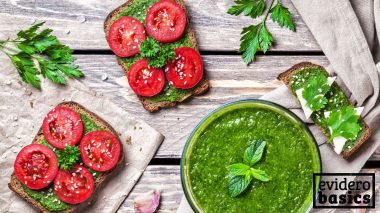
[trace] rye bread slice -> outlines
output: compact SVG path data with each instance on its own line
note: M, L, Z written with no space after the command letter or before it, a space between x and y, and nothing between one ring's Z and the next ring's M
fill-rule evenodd
M167 108L176 106L178 103L183 102L189 99L193 96L202 94L208 91L209 87L209 81L205 71L203 78L198 84L194 90L193 90L187 95L178 100L173 102L167 101L156 102L152 101L147 98L140 96L138 96L143 106L147 111L152 112L160 110L162 108ZM104 23L104 31L107 39L110 27L114 21L113 19L122 11L128 7L129 5L133 4L134 0L128 0L128 1L111 12L107 17ZM192 47L199 52L198 45L189 17L189 13L183 0L178 0L177 2L185 12L187 19L187 23L185 31L187 31L192 43ZM121 66L127 77L128 69L125 64L120 57L116 56L118 64Z
M97 191L101 189L104 184L106 184L107 180L119 171L122 167L124 160L124 153L122 147L120 157L118 163L115 168L110 171L102 173L94 180L95 184L94 191L91 197L83 203L75 205L72 205L72 207L64 211L60 211L63 213L67 213L80 212L82 209L87 207L89 202L96 198ZM95 123L106 131L109 131L117 137L120 135L105 121L92 112L88 110L82 106L74 102L63 102L57 105L60 106L65 106L85 115L94 121ZM47 213L51 212L45 208L37 201L28 195L24 190L22 184L13 173L11 176L10 182L8 183L8 187L31 205L40 212ZM40 143L44 139L41 127L32 142L33 144Z
M289 69L282 73L277 77L277 79L285 83L290 90L292 90L290 86L293 75L294 74L301 71L306 68L312 67L316 67L326 72L325 68L319 65L314 64L310 62L302 62L293 66ZM360 121L364 123L364 129L361 131L360 136L356 141L355 146L348 150L342 151L341 155L344 159L348 159L352 154L370 138L371 134L371 130L364 120L360 117ZM321 130L325 135L327 138L329 134L322 127L318 125ZM295 97L298 101L298 99L295 94ZM350 105L353 106L353 105L350 101Z

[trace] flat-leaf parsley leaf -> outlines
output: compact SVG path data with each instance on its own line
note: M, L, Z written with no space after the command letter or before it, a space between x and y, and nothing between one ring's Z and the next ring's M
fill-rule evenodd
M79 68L74 64L75 58L72 56L73 52L68 46L61 44L57 37L51 34L54 31L50 29L45 29L39 32L37 31L45 22L41 22L32 26L26 30L22 30L17 34L17 38L13 40L0 40L0 50L9 57L16 68L23 81L39 89L41 88L39 74L57 84L66 84L65 76L72 78L78 78L84 76L82 72L76 68ZM10 43L14 44L16 48L6 45Z
M311 110L316 111L317 111L324 108L328 101L325 95L330 89L330 85L328 84L327 77L322 73L320 73L316 75L313 75L309 78L307 83L302 92L302 97L306 100L306 104Z
M346 106L346 107L339 108L341 109L331 111L329 117L327 117L326 121L327 125L331 128L331 140L334 138L341 136L349 140L355 140L359 132L362 128L359 124L358 121L360 116L358 116L353 106Z
M274 40L271 33L267 29L265 24L269 14L271 14L271 19L282 27L286 27L295 32L295 26L292 19L291 15L288 9L282 5L280 1L277 0L277 4L273 7L274 0L271 0L268 5L267 10L266 7L265 0L234 0L235 4L226 13L236 16L242 14L246 16L250 16L254 19L264 15L264 18L257 24L244 27L241 33L241 42L239 50L245 63L250 64L255 58L256 53L259 51L263 51L264 53L270 49L272 45Z

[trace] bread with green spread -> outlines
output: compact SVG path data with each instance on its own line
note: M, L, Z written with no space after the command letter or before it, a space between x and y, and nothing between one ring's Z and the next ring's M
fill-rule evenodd
M357 125L359 126L359 130L354 139L346 139L343 137L343 147L340 151L336 151L336 142L338 137L332 136L333 132L332 127L329 125L331 112L339 112L344 109L352 108L353 106L341 88L335 81L335 77L329 77L328 72L321 66L308 62L304 62L297 64L292 67L278 76L278 79L287 85L301 105L306 115L309 110L310 117L316 125L320 127L321 130L328 139L328 143L332 145L335 151L340 154L343 158L347 159L367 141L371 134L371 130L365 122L360 116L360 110L356 110L359 116L357 119ZM309 82L312 76L322 75L326 77L325 84L327 83L324 93L319 94L316 92L317 95L310 98L316 98L316 96L324 97L324 100L320 100L315 104L323 103L318 110L312 111L310 108L305 106L306 101L303 96L308 94L302 93L306 87L311 87ZM321 92L323 88L319 88L321 83L315 81L315 88ZM344 119L340 124L344 125ZM340 135L338 139L342 139ZM312 77L315 79L318 77Z
M204 72L202 80L194 87L190 89L182 89L176 88L166 83L163 90L158 94L152 97L148 97L138 96L143 106L147 111L152 112L156 111L162 108L173 107L179 103L187 100L193 96L205 93L209 88L209 82L206 73ZM159 1L156 0L128 0L127 2L117 8L108 15L104 23L104 30L107 40L111 25L120 18L124 16L129 16L135 18L144 24L146 14L150 6ZM183 35L179 40L169 43L163 45L170 45L175 48L180 47L189 47L198 51L198 46L192 26L189 18L189 14L183 0L176 0L175 2L179 4L181 8L185 11L187 19L186 27ZM132 64L142 57L138 54L132 57L124 58L117 56L117 61L127 75Z
M46 213L51 212L66 212L64 213L80 212L82 208L86 208L95 197L98 190L101 189L102 185L120 169L121 169L124 161L124 153L121 148L120 156L116 166L112 170L105 172L99 172L91 171L94 179L94 190L90 198L81 204L68 204L60 201L54 193L53 184L51 184L47 187L40 190L31 190L19 181L14 172L12 175L8 186L8 187L32 206L40 212ZM80 105L74 102L63 102L57 106L64 106L70 108L78 113L83 121L84 133L90 132L96 130L103 130L111 133L117 137L120 135L105 121L92 112ZM33 139L32 144L41 144L49 146L45 138L41 127L37 134ZM54 151L55 149L50 146Z

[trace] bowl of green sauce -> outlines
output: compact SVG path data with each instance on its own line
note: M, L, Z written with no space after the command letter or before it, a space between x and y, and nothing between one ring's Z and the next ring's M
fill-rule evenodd
M313 173L321 173L321 161L318 146L308 127L292 112L281 106L271 102L254 99L247 99L226 104L213 111L200 121L190 135L183 150L181 161L181 182L186 197L194 212L307 212L312 206L313 199ZM253 177L246 189L238 195L231 196L231 174L229 169L232 164L244 164L246 149L258 141L265 141L265 145L260 158L253 166L248 165L256 171L264 171L270 180L262 181ZM315 186L319 185L319 179L317 179ZM314 190L318 191L317 187Z

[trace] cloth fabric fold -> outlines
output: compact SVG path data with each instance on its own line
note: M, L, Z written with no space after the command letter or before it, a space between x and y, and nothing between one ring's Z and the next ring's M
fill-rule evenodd
M60 86L47 81L42 82L43 91L38 91L22 83L12 66L6 60L1 60L3 65L4 72L0 73L0 84L2 88L0 91L0 163L2 170L0 176L0 212L35 212L35 210L9 189L7 185L13 172L13 164L17 154L24 146L30 144L41 126L44 117L54 106L63 101L73 101L80 104L106 121L119 133L119 137L123 146L125 157L125 162L116 174L115 174L108 180L103 188L96 193L96 197L91 201L92 205L88 206L84 212L115 212L123 202L146 168L162 142L164 138L161 134L144 122L135 118L130 114L103 96L90 90L77 80L71 80L67 86Z
M326 138L315 125L311 124L309 126L319 145L322 161L323 172L346 173L354 173L359 172L365 163L371 156L380 144L380 133L379 129L380 119L379 88L379 76L380 64L374 64L380 61L380 48L379 44L380 22L380 0L365 1L359 0L337 0L333 1L327 0L291 0L296 9L308 27L328 59L330 64L326 69L332 74L338 76L338 82L356 106L364 106L365 108L362 115L372 130L372 136L349 160L345 160L335 153L330 145L325 143ZM300 107L286 86L282 86L260 98L272 101L290 109L294 112L302 119L306 121ZM181 203L180 207L176 212L188 212L189 205ZM187 202L185 198L181 202Z

